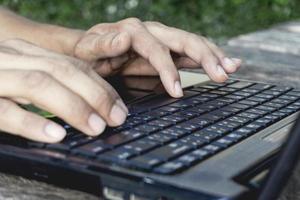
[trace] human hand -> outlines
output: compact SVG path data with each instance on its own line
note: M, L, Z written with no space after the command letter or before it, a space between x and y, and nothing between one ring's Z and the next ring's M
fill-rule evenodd
M90 62L96 62L95 68L97 72L102 75L107 75L121 70L123 74L132 75L155 75L158 73L164 86L170 95L174 97L178 97L182 96L182 91L177 67L197 67L202 66L210 78L217 82L222 82L229 78L227 74L235 72L239 67L241 63L240 59L231 59L226 57L222 50L205 38L201 36L178 29L166 26L157 22L142 22L135 18L130 18L114 23L109 23L99 24L93 27L86 32L77 43L74 48L74 56Z
M67 132L58 124L34 113L24 110L16 104L33 104L56 115L74 127L91 136L99 135L105 129L106 125L115 126L122 124L127 116L128 110L115 90L93 70L91 66L80 60L37 47L30 43L19 40L8 40L0 43L0 110L1 114L0 119L0 130L30 139L43 142L57 142L63 139Z

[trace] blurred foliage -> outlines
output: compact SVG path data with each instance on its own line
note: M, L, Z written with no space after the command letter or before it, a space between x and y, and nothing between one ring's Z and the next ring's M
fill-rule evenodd
M121 19L134 16L144 20L152 20L159 21L170 26L182 28L186 30L196 32L217 39L224 39L239 34L264 28L276 23L299 18L300 16L300 0L89 0L12 0L0 0L1 4L25 16L39 21L58 24L76 28L80 28L85 29L97 23L106 22L114 22Z

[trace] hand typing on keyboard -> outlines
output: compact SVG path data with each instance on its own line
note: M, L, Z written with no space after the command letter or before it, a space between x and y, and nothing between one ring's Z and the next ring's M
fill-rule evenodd
M228 78L227 74L235 72L241 64L241 59L229 58L215 45L203 37L161 24L157 22L142 22L134 17L114 23L106 23L95 25L87 31L78 30L45 24L39 24L15 15L7 10L0 8L0 23L2 27L0 34L1 77L0 100L0 129L33 140L52 143L62 140L66 134L65 129L59 124L20 108L17 104L33 104L54 114L85 134L93 136L100 134L107 126L119 126L125 121L128 111L125 105L115 90L101 77L118 73L125 75L159 75L164 86L169 94L174 97L183 97L183 92L181 86L177 69L180 66L195 68L201 65L213 81L222 82Z

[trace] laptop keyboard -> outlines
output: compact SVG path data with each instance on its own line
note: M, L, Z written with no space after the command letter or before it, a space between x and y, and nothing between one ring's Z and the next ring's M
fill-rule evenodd
M123 167L152 173L165 174L177 173L187 169L222 151L278 121L294 113L300 109L300 92L290 87L286 87L232 80L228 80L224 83L216 83L210 82L205 85L194 86L185 90L183 99L172 99L164 95L146 103L141 103L131 107L129 117L122 126L107 130L104 134L98 137L87 137L66 124L64 125L68 132L67 136L61 143L53 144L46 144L34 142L26 142L30 148L41 148L74 156L82 157L103 163L118 165Z

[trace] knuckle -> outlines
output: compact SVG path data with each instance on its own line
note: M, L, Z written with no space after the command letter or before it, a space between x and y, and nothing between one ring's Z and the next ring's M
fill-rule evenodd
M121 27L125 29L126 30L136 31L140 29L142 27L142 23L141 20L140 20L137 18L128 18L126 19L121 21Z
M137 18L133 17L131 17L126 19L125 18L124 22L130 24L140 24L141 22L141 20Z
M33 114L26 113L25 115L24 113L24 117L23 115L21 121L20 126L23 128L32 126L36 126L37 125L37 121L36 120L32 115Z
M63 60L59 60L57 63L51 64L51 73L65 76L70 77L74 76L77 70L76 69L73 62L67 59L61 59Z
M162 23L155 21L147 21L143 23L148 26L155 26L159 27L164 26Z
M96 94L94 98L95 106L96 110L97 110L105 117L109 117L109 114L112 107L114 103L114 101L107 91L103 91L103 92Z
M22 81L25 86L26 87L30 89L36 89L34 88L42 89L46 88L50 85L51 81L50 77L45 72L39 71L31 71L29 72L25 72L23 76L23 81Z
M92 109L91 108L82 98L78 97L73 97L68 103L68 107L65 108L64 111L65 120L68 121L72 121L77 124L75 125L83 126L85 125L90 113ZM75 118L74 117L74 116L79 116Z
M170 51L168 47L164 45L159 45L159 47L163 53L168 54L169 54Z

